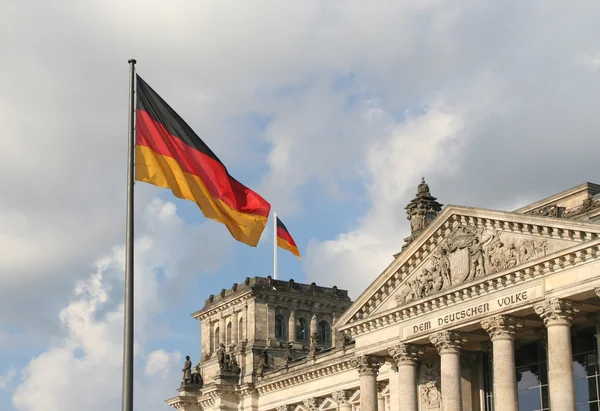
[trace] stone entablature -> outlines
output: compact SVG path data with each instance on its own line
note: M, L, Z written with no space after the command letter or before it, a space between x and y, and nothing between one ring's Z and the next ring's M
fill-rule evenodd
M430 271L435 266L441 267L435 274L441 278L447 272L448 259L439 254L460 251L465 274L455 282L472 284L482 278L490 278L492 273L502 274L527 268L531 271L531 264L535 265L547 259L551 266L565 263L553 261L552 257L557 255L558 250L575 249L577 244L593 241L599 237L600 229L598 225L594 224L526 216L517 214L450 206L444 210L433 224L395 260L361 297L356 301L354 310L350 310L340 318L340 330L346 330L354 324L360 324L365 317L378 317L379 312L388 312L397 311L398 302L391 302L390 297L396 294L411 281L424 274L422 270ZM466 245L474 239L481 242L485 235L486 246L495 245L488 253L498 250L503 251L504 266L500 260L495 266L487 263L494 256L486 255L485 250L478 250ZM442 286L440 291L430 291L427 296L444 293L453 296L457 287ZM577 255L568 252L567 259L576 259ZM513 262L505 264L511 257ZM524 265L521 260L529 260ZM478 260L484 262L479 266Z
M458 303L466 302L476 298L492 294L502 290L507 290L511 287L528 282L590 260L596 259L600 250L600 240L596 240L577 245L523 265L491 276L486 277L474 282L458 286L446 291L443 295L434 296L413 303L399 309L394 308L365 319L348 324L340 328L346 334L356 336L378 329L401 323L407 322L413 319ZM490 312L489 308L479 313L481 317ZM473 320L480 317L473 315Z

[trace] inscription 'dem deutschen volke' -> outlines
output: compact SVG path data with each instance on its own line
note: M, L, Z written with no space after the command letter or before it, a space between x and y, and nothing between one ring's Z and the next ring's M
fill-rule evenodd
M490 312L502 309L528 301L532 299L531 294L535 294L535 288L525 290L503 297L496 298L489 302L482 303L472 307L455 311L439 317L404 328L404 339L413 335L431 331L431 330L462 321L473 317L477 317Z

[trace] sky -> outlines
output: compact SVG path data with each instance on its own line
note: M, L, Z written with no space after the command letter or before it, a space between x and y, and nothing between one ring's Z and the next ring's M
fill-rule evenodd
M600 81L600 2L580 0L575 7L561 1L408 0L381 1L187 1L95 0L83 1L0 0L0 176L0 410L9 411L107 410L120 408L121 388L127 137L128 59L137 58L137 71L190 125L227 166L233 176L265 197L294 237L304 258L299 262L289 251L279 251L279 278L347 289L353 299L390 263L410 231L404 210L423 175L440 203L511 210L587 181L598 182ZM139 410L166 411L165 399L176 396L185 354L197 364L201 350L199 324L189 316L211 295L253 276L267 276L273 272L273 233L268 227L256 249L234 241L223 225L205 220L194 203L178 200L167 190L136 183L135 407Z

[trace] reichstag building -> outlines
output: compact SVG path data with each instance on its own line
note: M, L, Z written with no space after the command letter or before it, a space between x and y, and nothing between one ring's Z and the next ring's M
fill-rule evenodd
M185 362L177 395L165 402L182 411L313 411L317 410L370 411L568 411L599 410L599 373L597 337L600 330L600 185L585 183L513 211L498 211L451 205L442 208L423 179L406 210L412 231L392 262L354 302L345 290L260 277L246 278L206 300L205 305L192 316L202 324L201 358Z

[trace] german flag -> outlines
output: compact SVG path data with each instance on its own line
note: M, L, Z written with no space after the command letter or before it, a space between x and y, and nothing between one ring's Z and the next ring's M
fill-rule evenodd
M243 185L231 176L224 165L210 149L185 122L141 77L137 76L136 135L135 159L136 180L170 189L177 197L196 202L205 217L224 224L235 239L250 246L256 246L265 227L271 206L260 195Z
M277 245L282 248L288 250L298 257L298 259L301 259L299 251L297 246L295 242L286 227L277 216L276 221Z

